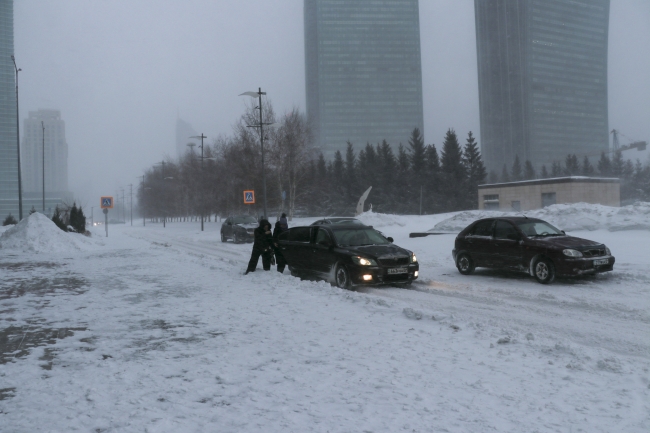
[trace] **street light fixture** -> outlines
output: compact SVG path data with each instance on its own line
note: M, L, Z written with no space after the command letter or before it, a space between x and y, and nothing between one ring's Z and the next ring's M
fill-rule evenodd
M263 186L263 195L264 217L266 220L267 216L267 202L266 185L265 164L264 141L263 125L272 126L276 126L276 123L263 122L262 109L262 95L266 95L266 92L262 92L260 87L257 92L248 91L241 94L238 96L249 96L254 98L258 98L259 106L255 108L259 108L260 118L259 124L253 125L247 125L247 127L260 128L261 157L262 166Z
M11 58L14 64L15 69L16 93L16 110L17 120L16 124L17 134L17 145L18 167L18 184L19 206L19 220L22 220L23 216L22 197L22 189L21 170L20 147L19 124L19 109L18 86L18 72L22 71L22 69L18 68L16 64L14 55L11 55Z

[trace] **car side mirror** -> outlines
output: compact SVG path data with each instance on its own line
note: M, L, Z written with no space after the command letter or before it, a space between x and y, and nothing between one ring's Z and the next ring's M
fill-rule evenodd
M395 242L393 241L395 240L391 237L387 237L386 239L391 243Z

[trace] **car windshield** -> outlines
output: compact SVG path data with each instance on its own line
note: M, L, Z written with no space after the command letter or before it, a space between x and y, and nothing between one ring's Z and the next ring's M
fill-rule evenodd
M389 244L390 242L373 229L369 228L358 228L360 229L352 228L341 228L332 230L334 234L336 241L339 246L352 246L375 245L380 245Z
M516 224L524 234L529 237L536 237L559 236L564 236L564 233L555 227L546 222L540 221L523 221Z
M257 220L252 216L239 216L237 217L233 217L233 224L253 224L257 223Z

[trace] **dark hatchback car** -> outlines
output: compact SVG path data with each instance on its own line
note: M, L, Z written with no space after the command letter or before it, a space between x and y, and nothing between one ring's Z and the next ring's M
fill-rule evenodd
M408 285L418 277L419 267L415 254L394 244L370 227L359 224L328 224L319 226L295 227L279 235L279 246L293 276L311 276L326 280L342 288L349 289L354 286L391 284L396 285Z
M600 243L567 235L561 230L542 220L524 217L483 218L471 224L457 235L452 254L459 272L466 275L472 273L476 267L482 267L517 270L527 272L543 284L551 283L557 276L574 276L612 271L615 260L608 248Z
M254 238L254 231L258 226L259 224L255 217L248 215L229 216L222 224L221 231L221 241L225 242L230 239L235 243L249 242L253 242Z

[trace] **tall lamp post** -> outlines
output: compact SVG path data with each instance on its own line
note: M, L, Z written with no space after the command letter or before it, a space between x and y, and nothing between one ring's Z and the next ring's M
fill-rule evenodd
M266 95L266 92L262 92L260 87L257 92L248 91L243 93L238 96L246 95L254 98L258 98L259 107L258 105L260 119L259 124L253 125L247 125L247 127L260 128L261 157L262 163L263 187L263 195L264 217L266 220L267 216L267 201L266 186L265 163L264 140L263 125L272 126L278 125L275 123L263 122L262 107L262 95Z
M16 87L16 107L17 121L16 125L17 131L17 145L18 167L18 184L19 206L19 218L21 221L23 217L22 196L22 191L21 168L20 142L19 131L19 110L18 87L18 74L22 69L18 68L16 64L14 55L10 55L15 67Z
M44 163L45 157L45 151L44 136L45 130L44 123L42 120L42 176L42 192L43 190L42 198L42 206L43 214L45 214L45 161Z
M203 172L204 148L204 139L207 138L202 132L200 136L192 136L188 138L200 138L201 140L201 171L200 177L201 183L200 182L201 188L200 192L201 196L200 212L201 224L201 231L204 231L204 218L203 214L204 208L203 210L204 204L204 191L203 193L204 185L203 183L204 179Z

